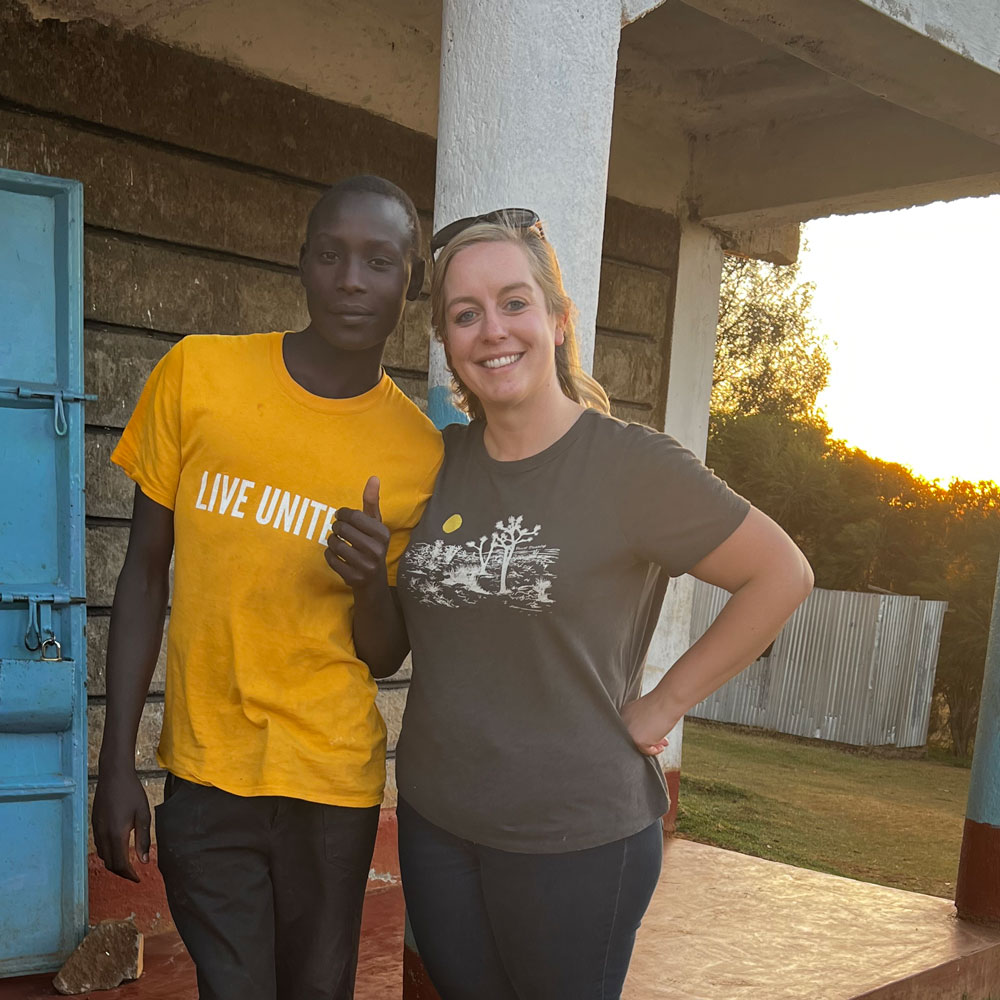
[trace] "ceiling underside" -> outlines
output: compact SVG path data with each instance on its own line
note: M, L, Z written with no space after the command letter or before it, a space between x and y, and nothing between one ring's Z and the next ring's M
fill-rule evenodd
M933 43L856 0L828 0L812 31L791 32L788 19L811 5L799 5L786 19L737 16L755 7L753 0L670 0L623 30L619 54L609 186L614 194L673 211L678 206L723 226L770 225L825 213L1000 190L1000 123L979 120L960 88L993 88L1000 107L1000 75L929 48ZM222 0L31 0L29 6L39 17L97 17L344 103L362 107L428 134L436 132L442 0ZM955 88L952 105L938 96ZM885 56L878 66L867 45ZM886 34L872 40L872 26ZM821 31L834 35L825 46Z

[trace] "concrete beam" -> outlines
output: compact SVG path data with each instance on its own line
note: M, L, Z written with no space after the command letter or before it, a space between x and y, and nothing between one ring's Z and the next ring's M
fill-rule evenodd
M800 248L801 226L797 223L771 227L720 233L722 248L728 253L780 265L788 265L796 262Z
M994 143L1000 143L1000 8L991 0L969 0L960 4L943 0L824 0L805 4L800 0L685 0L687 5L712 16L887 101Z
M777 225L840 212L885 210L956 197L990 194L1000 190L1000 147L883 102L874 102L866 112L769 123L766 127L705 138L695 144L689 201L691 209L704 223L727 231Z
M1000 69L1000 7L992 0L877 0L858 0L868 6L929 36L947 48L992 70Z
M622 0L621 6L622 26L633 22L641 18L654 9L662 5L666 0Z

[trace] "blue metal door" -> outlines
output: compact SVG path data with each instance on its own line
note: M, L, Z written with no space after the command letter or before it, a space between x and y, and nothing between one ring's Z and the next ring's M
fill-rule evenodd
M86 769L82 330L82 188L79 182L0 170L0 976L57 969L86 929Z

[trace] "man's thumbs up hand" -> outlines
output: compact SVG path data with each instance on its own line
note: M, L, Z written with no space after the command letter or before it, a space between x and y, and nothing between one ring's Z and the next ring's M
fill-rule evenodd
M364 489L362 497L363 501L363 513L369 517L381 523L382 520L379 507L380 480L376 476L372 476L368 480Z
M386 555L390 537L389 529L382 523L379 500L380 484L378 477L372 476L367 481L362 494L362 510L340 507L337 511L327 543L325 558L330 567L355 591L387 586Z

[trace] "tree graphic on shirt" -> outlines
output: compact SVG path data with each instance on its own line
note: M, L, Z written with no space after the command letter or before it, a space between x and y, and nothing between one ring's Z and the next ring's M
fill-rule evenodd
M441 537L432 541L411 543L405 556L410 587L423 603L449 607L469 606L497 596L509 607L535 612L546 609L555 603L550 593L555 579L551 568L559 556L559 549L531 543L542 531L540 523L530 528L524 526L524 515L511 515L497 522L490 535L483 534L462 544L446 543Z
M489 549L484 556L484 550L487 539L486 535L481 536L478 542L470 541L466 543L466 546L478 553L480 568L480 574L484 576L487 572L489 562L493 555L496 548L497 540L496 531L491 536Z
M502 551L500 585L499 594L507 594L507 573L511 560L518 545L536 536L542 528L537 523L532 530L522 527L523 515L509 517L506 523L498 521L494 535Z

